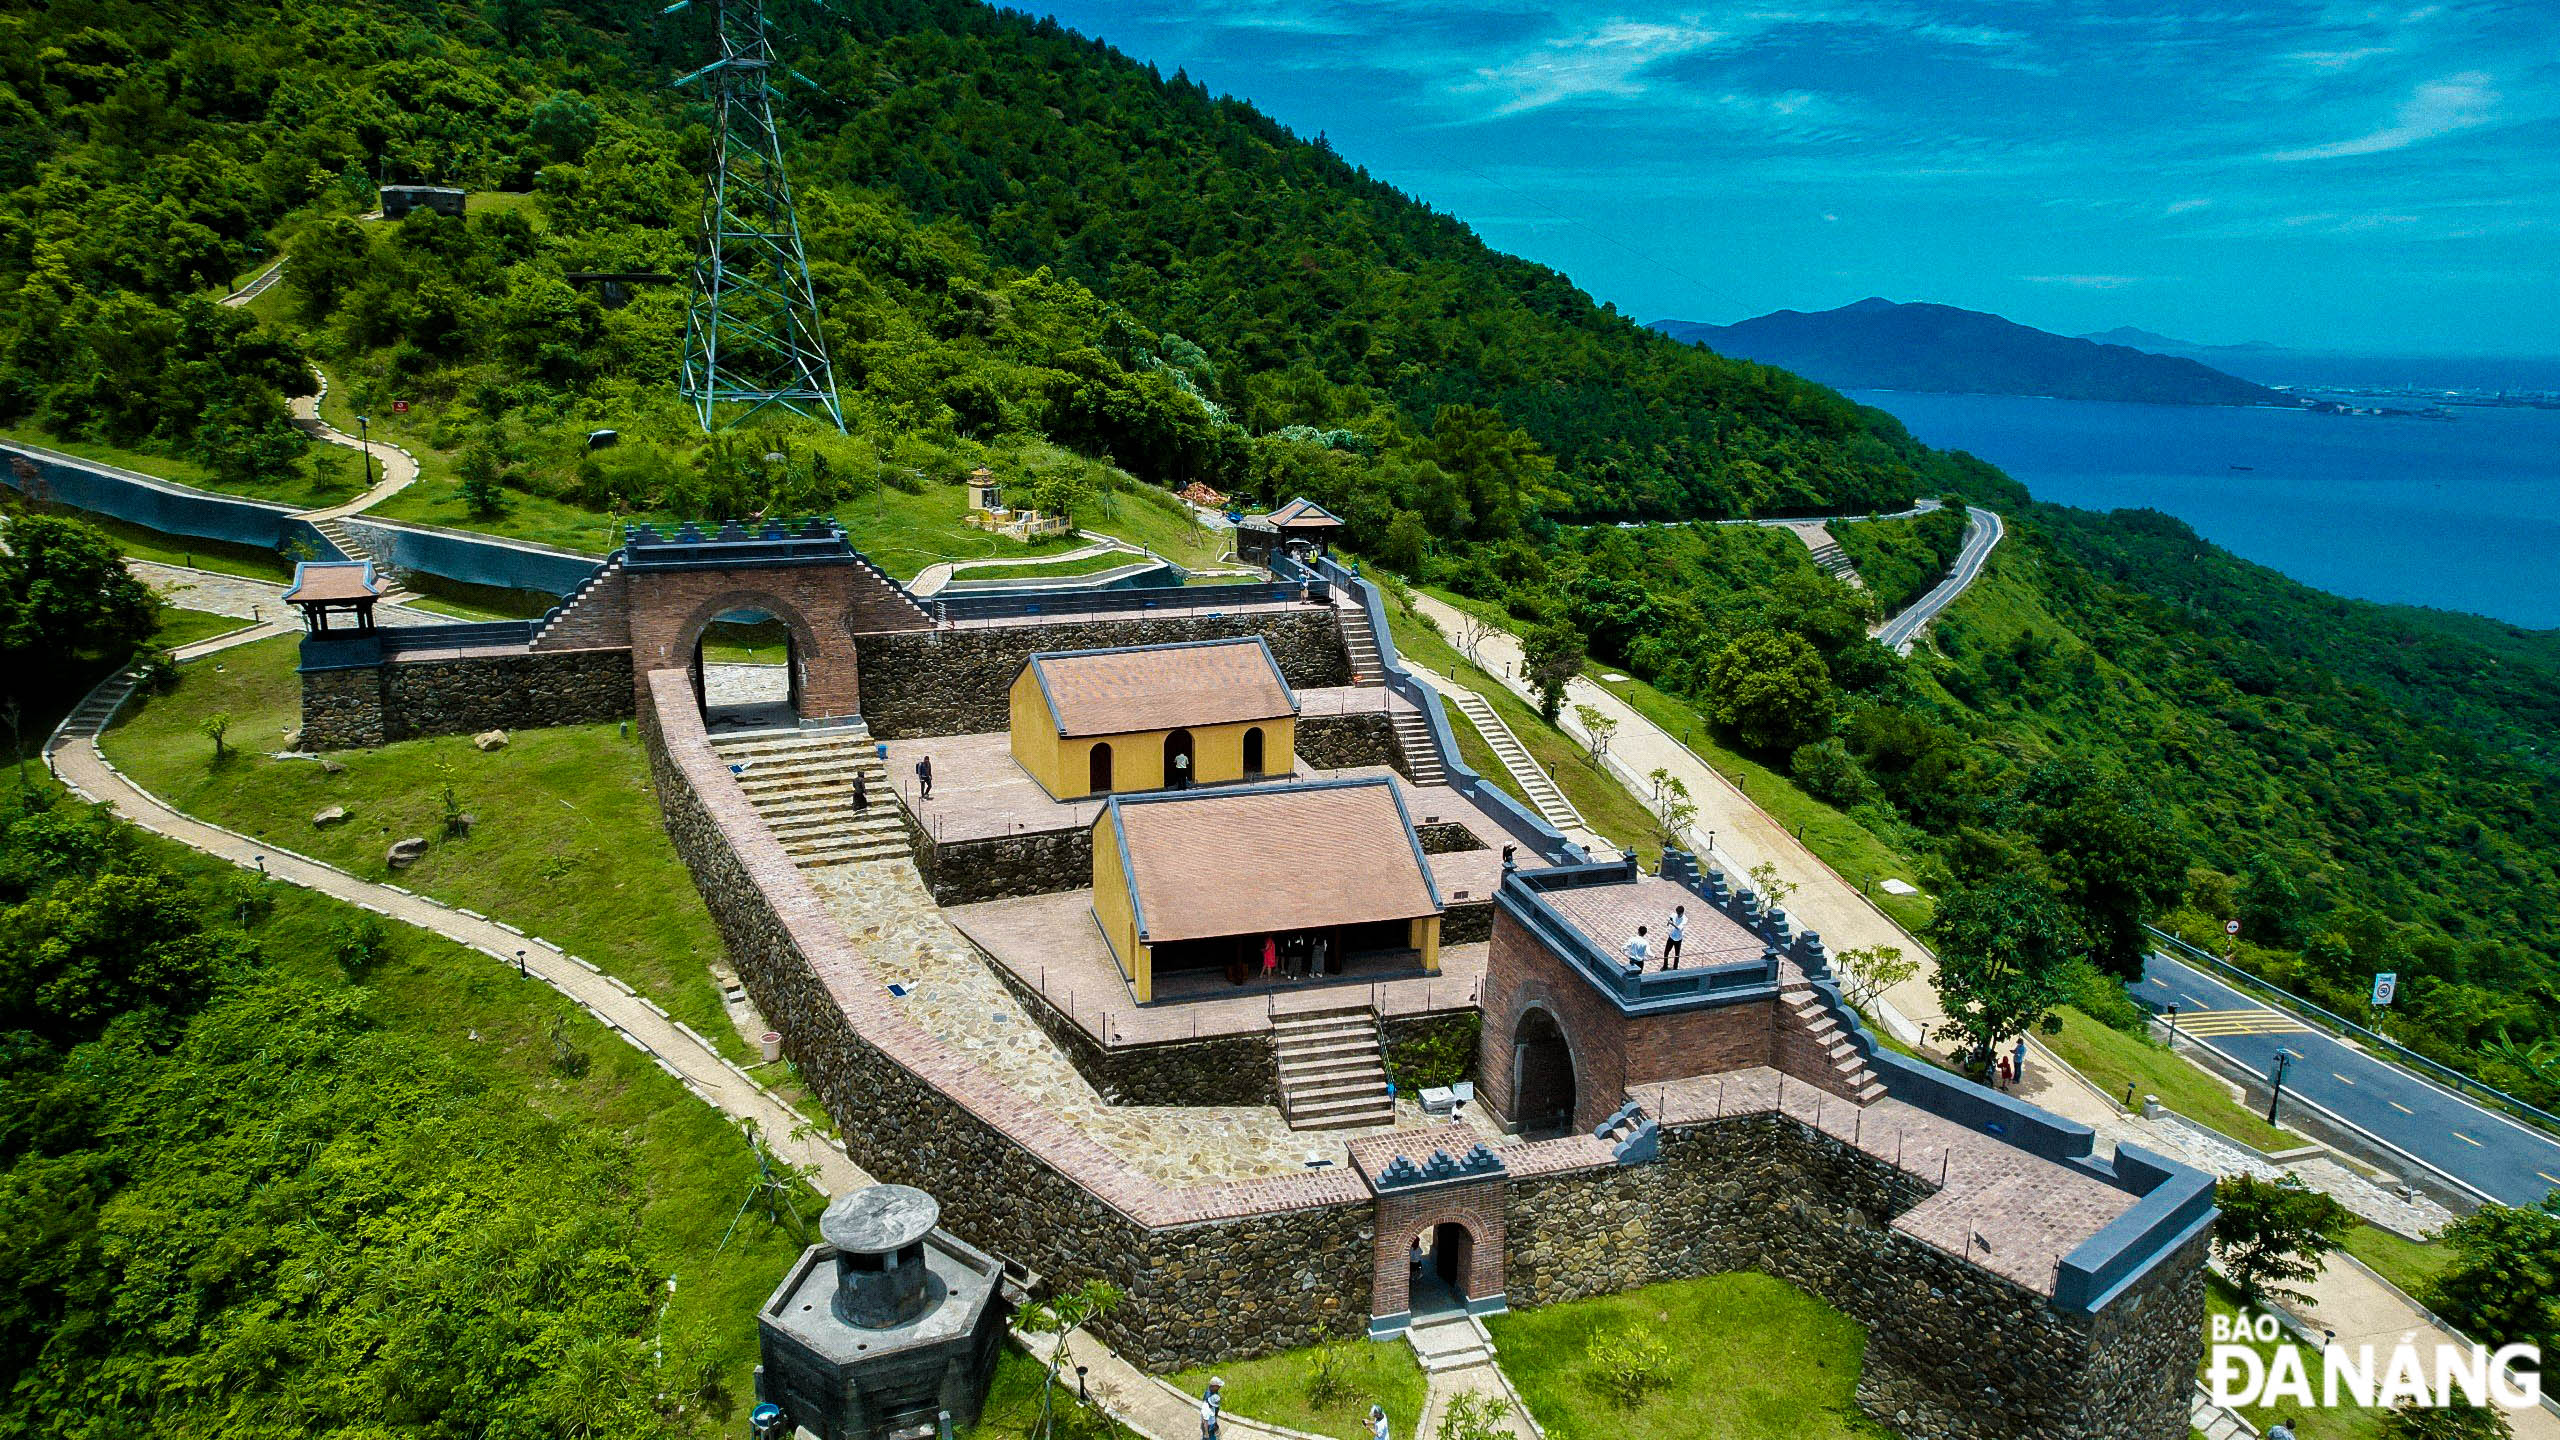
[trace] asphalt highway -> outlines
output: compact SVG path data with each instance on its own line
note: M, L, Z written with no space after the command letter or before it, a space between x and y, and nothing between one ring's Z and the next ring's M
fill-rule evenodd
M2283 1106L2306 1100L2477 1192L2514 1206L2533 1203L2560 1187L2560 1140L2502 1116L2395 1065L2379 1060L2179 961L2154 952L2147 960L2145 977L2131 993L2156 1006L2177 1005L2179 1031L2262 1079L2273 1072L2279 1050L2294 1056L2286 1074Z
M1962 547L1947 576L1908 608L1885 623L1873 638L1897 653L1908 653L1920 630L1965 591L1978 578L1991 553L2004 535L2004 525L1998 514L1979 507L1967 507L1968 524Z

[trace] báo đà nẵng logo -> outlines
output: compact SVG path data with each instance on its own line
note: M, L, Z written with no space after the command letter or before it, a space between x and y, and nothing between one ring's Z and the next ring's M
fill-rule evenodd
M2211 1316L2206 1384L2211 1401L2227 1410L2290 1404L2307 1409L2346 1406L2391 1409L2407 1404L2425 1407L2464 1405L2526 1410L2541 1403L2541 1351L2535 1344L2513 1344L2494 1348L2478 1344L2423 1343L2413 1332L2385 1350L2370 1344L2304 1345L2293 1341L2274 1314L2245 1312Z

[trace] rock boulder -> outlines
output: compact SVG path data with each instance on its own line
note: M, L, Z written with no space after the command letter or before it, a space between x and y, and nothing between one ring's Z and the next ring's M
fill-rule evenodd
M429 847L429 842L425 837L413 836L396 841L389 849L386 856L386 863L391 869L402 869L414 863L425 855Z

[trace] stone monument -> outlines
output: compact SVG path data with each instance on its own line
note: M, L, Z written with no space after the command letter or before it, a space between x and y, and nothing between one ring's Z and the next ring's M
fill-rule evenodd
M923 1191L903 1185L879 1185L837 1196L820 1219L821 1242L808 1248L761 1310L758 1399L781 1407L790 1424L828 1440L886 1440L933 1436L946 1411L956 1432L977 1420L1005 1329L1001 1262L938 1229L939 1204Z

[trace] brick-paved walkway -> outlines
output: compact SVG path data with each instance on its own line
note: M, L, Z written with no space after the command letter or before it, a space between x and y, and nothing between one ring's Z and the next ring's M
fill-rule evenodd
M138 559L128 558L125 567L173 606L276 625L280 630L298 630L301 624L292 607L281 599L287 587L274 582ZM455 624L453 617L394 603L377 604L374 614L379 625Z
M364 880L306 857L194 819L163 804L108 763L96 745L96 727L68 725L47 744L46 759L56 777L86 799L110 803L122 819L249 870L263 857L265 874L435 933L513 966L520 950L527 971L575 1001L602 1023L648 1054L697 1096L737 1120L753 1120L774 1152L791 1163L815 1167L814 1185L829 1195L872 1182L842 1151L812 1135L796 1135L803 1117L721 1057L705 1039L626 986L539 937L527 936L497 921L477 918L407 891ZM253 631L190 647L202 654L258 637Z

